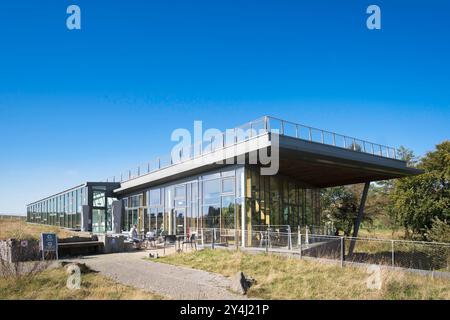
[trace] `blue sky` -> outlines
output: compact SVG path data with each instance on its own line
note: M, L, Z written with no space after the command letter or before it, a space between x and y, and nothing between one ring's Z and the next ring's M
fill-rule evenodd
M24 213L26 203L85 181L101 179L170 151L172 130L181 127L192 129L194 120L204 120L204 127L229 128L267 114L393 146L405 145L421 155L450 136L450 3L446 1L321 1L275 0L143 1L62 0L40 1L2 1L0 14L0 213ZM69 31L66 27L66 7L71 4L80 5L82 15L81 30ZM372 3L381 7L382 30L369 31L366 27L366 9Z

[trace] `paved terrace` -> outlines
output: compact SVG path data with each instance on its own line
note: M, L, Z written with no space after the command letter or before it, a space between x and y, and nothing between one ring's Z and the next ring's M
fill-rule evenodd
M85 263L88 267L121 283L127 285L165 296L172 299L183 300L200 300L198 299L217 300L246 299L246 296L236 294L230 291L231 280L224 276L190 268L149 261L142 258L148 257L149 251L137 251L137 252L106 254L91 256L75 259L76 262ZM162 249L158 252L162 256ZM151 250L153 254L157 250Z

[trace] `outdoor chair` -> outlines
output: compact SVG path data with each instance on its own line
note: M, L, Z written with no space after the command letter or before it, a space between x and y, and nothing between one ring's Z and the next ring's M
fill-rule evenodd
M259 232L260 236L260 247L271 247L270 234L266 231L261 231Z
M186 245L190 244L191 248L195 248L196 251L197 249L197 243L196 234L191 234L189 238L187 240L183 241L182 245L182 249L184 249L184 245Z
M144 243L146 248L152 247L156 247L156 240L155 233L150 231L145 234Z

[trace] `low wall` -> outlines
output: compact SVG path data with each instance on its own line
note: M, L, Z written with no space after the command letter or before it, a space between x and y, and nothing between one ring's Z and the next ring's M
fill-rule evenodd
M11 263L14 262L35 260L39 259L39 240L25 240L10 239L6 240L0 240L0 259L4 260Z
M125 241L126 237L122 235L100 234L97 235L99 241L103 242L104 246L103 249L103 253L114 253L128 251L128 249L124 241Z

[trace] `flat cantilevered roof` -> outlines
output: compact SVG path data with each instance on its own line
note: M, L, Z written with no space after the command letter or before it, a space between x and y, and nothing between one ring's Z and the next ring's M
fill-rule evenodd
M396 148L389 147L366 141L270 117L264 117L239 127L249 131L242 136L233 138L233 144L223 142L214 148L198 155L191 155L181 161L163 166L159 165L156 169L148 171L135 177L121 182L121 187L114 191L118 194L127 193L208 171L214 168L218 168L236 162L231 160L244 156L248 157L250 153L264 149L269 149L273 152L278 144L279 156L279 174L293 177L311 186L322 188L327 187L396 178L420 174L421 170L408 167L405 161L396 159Z
M321 188L358 183L383 180L403 177L422 173L422 171L414 168L408 167L405 161L390 158L358 151L326 145L320 143L307 141L286 136L279 136L280 163L279 170L280 174L294 177L310 185Z

